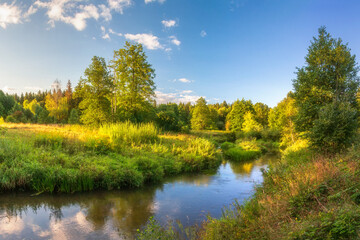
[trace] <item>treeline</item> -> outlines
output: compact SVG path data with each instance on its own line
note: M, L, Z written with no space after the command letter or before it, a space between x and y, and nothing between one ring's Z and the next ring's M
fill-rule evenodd
M141 44L131 44L127 41L124 48L114 52L114 58L108 63L101 57L94 57L73 92L69 81L64 92L59 88L48 92L28 93L20 97L16 95L12 96L0 92L0 115L8 122L57 123L83 124L97 126L112 122L130 121L135 123L148 122L154 122L165 131L214 130L229 130L241 135L259 138L269 138L273 140L281 140L281 145L293 145L298 139L309 140L312 146L326 152L339 151L352 144L358 126L359 104L359 89L358 66L347 45L343 43L341 39L333 39L322 26L317 37L312 41L305 59L305 66L298 69L296 78L293 82L294 91L289 93L285 99L272 109L262 103L253 104L250 100L238 100L231 104L225 103L207 104L204 98L199 98L194 106L189 103L171 103L157 105L155 99L155 71L148 62Z
M147 122L154 122L165 131L182 131L186 132L191 129L198 130L228 130L250 132L258 132L269 127L268 120L270 109L267 105L260 103L253 104L250 100L238 100L230 105L226 102L213 104L207 104L204 98L199 98L195 105L188 103L182 103L178 104L172 103L157 105L155 99L155 84L153 80L155 76L155 71L148 62L141 44L131 44L127 42L124 48L114 52L114 58L108 63L101 57L93 57L91 63L84 73L77 86L73 90L70 80L63 91L57 81L54 88L50 91L17 95L6 95L1 92L0 101L0 115L6 122L39 123L43 124L56 123L82 124L98 126L111 122L131 121L136 123Z

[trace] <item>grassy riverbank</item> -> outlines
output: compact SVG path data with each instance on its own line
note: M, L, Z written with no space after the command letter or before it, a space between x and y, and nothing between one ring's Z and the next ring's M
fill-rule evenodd
M149 239L153 236L162 236L158 239L300 239L360 239L360 233L360 149L359 143L352 147L348 152L333 156L324 156L311 151L305 141L299 141L284 151L281 160L271 165L268 170L264 172L264 183L256 189L256 193L249 201L242 205L236 202L225 209L221 218L217 219L209 217L200 227L194 227L178 232L173 227L165 228L152 221L140 235L138 239Z
M208 219L199 234L199 239L356 239L360 238L360 183L359 173L360 169L360 150L358 145L353 147L348 153L330 157L316 154L307 149L306 145L302 142L285 151L281 162L272 166L265 173L264 184L258 188L254 197L242 207L236 203L225 211L223 217L219 219Z
M87 191L98 189L115 189L139 187L149 182L156 182L161 181L163 177L174 175L185 172L195 172L218 168L221 161L219 153L214 144L205 139L186 134L160 134L155 126L151 124L136 125L129 123L121 123L113 125L107 125L97 129L93 129L75 125L63 126L51 126L28 124L2 124L0 131L0 191L28 190L39 192L64 192Z

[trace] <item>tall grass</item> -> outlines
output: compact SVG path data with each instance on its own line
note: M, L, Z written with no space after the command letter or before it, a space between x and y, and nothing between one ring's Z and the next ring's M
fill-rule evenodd
M137 125L129 123L116 124L104 126L99 129L92 129L81 126L45 126L24 124L20 125L5 125L4 134L0 134L0 191L15 191L24 190L54 192L90 191L96 189L112 189L131 188L143 186L145 183L161 181L164 177L185 172L201 171L216 168L221 164L215 145L207 140L188 135L168 135L159 137L157 128L152 124L143 124Z
M100 127L98 133L101 135L109 136L111 142L118 145L129 144L133 144L152 143L158 140L158 136L159 132L156 126L152 123L146 123L134 124L130 122L123 122L125 123L108 124Z

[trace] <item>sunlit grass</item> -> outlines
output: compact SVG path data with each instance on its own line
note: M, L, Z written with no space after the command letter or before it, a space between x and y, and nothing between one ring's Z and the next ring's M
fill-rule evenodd
M2 124L5 133L0 134L0 191L27 190L52 192L57 191L63 192L86 191L97 189L115 189L141 186L147 182L160 181L166 176L187 172L201 171L218 167L220 163L219 153L214 144L205 139L185 134L172 134L160 135L156 127L152 124L144 124L136 125L128 122L104 126L99 129L86 127L78 125L65 125Z

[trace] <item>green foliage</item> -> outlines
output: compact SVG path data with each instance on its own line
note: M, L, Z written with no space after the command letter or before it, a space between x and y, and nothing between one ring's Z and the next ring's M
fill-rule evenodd
M296 117L297 111L295 105L295 101L293 97L293 93L289 92L285 98L275 107L270 110L269 115L269 126L271 131L278 132L281 134L281 146L287 146L293 144L297 140L298 136L295 130L294 118Z
M85 78L80 79L74 95L81 100L79 107L82 112L80 119L82 123L89 125L99 126L99 125L110 121L111 117L111 104L109 98L113 87L110 75L106 63L104 59L96 56L92 57L92 62L86 70L84 74Z
M111 68L113 68L115 93L113 100L113 113L121 120L129 120L135 122L140 122L147 121L152 113L155 94L155 84L153 80L155 77L155 71L148 62L146 55L141 44L133 44L126 42L124 48L114 52L114 58L111 62Z
M262 125L256 121L254 116L251 112L247 112L244 116L244 120L243 122L242 129L241 129L244 133L248 133L253 131L260 132L262 129Z
M230 160L235 161L246 161L255 159L260 156L262 152L260 147L257 145L256 141L253 142L241 141L240 144L237 144L226 142L221 145L222 151L223 149L224 156Z
M179 111L178 106L177 104L161 104L161 105L157 107L156 112L157 110L156 117L156 122L159 128L161 128L166 131L180 131L182 128L180 119L180 115Z
M320 27L318 37L313 39L309 48L308 53L305 59L307 64L303 67L298 69L297 76L293 83L295 91L294 93L295 99L295 103L298 109L298 113L296 117L296 128L301 132L311 132L316 129L318 131L320 126L314 127L315 123L319 125L319 121L316 121L319 117L321 113L320 109L333 102L349 103L352 107L356 107L356 93L358 89L359 81L357 74L358 68L355 58L355 55L351 55L350 50L347 45L343 43L341 39L334 39L326 31L325 27Z
M216 128L214 120L212 117L211 112L207 104L205 99L201 97L197 101L192 113L191 124L192 129L197 130L214 129Z
M226 129L228 130L237 131L241 131L244 120L244 117L247 112L253 112L254 110L252 102L249 100L245 101L247 100L242 99L241 101L238 100L233 103L231 110L227 116L226 121L227 121L226 125Z
M80 123L80 119L79 112L77 109L73 108L74 109L71 109L68 122L70 124L78 124Z
M322 107L319 111L319 117L315 120L312 128L308 135L312 146L324 152L332 153L341 151L350 146L354 140L356 135L357 125L357 110L351 107L349 103L337 102L333 102Z
M5 95L3 91L1 89L0 92L0 116L5 118L6 117L10 114L11 114L11 111L16 103L13 97L14 96Z
M63 122L67 120L69 108L66 98L62 96L62 92L59 89L56 93L54 90L53 94L47 94L46 99L45 106L48 112L50 117L54 117L58 122Z
M153 123L148 123L134 124L128 121L128 122L112 124L105 124L99 128L99 134L104 135L109 137L111 142L117 146L121 146L125 144L133 144L138 145L144 143L151 143L155 142L158 138L158 130Z
M256 122L260 123L263 128L267 127L268 125L268 117L270 110L270 109L266 104L260 103L256 103L254 106L254 115Z

